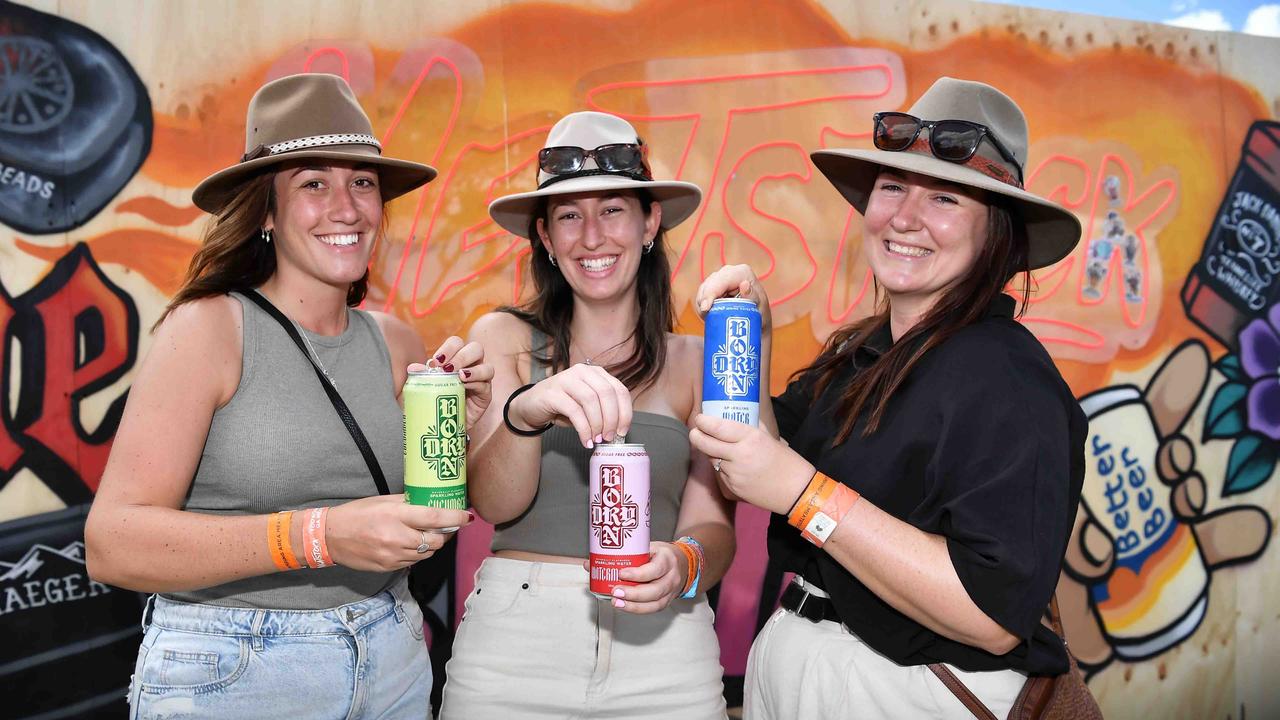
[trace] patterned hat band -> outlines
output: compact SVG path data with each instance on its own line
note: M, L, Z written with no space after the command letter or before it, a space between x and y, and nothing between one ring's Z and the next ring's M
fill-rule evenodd
M242 157L241 163L263 157L310 148L337 145L365 144L371 146L381 154L381 144L374 136L366 134L343 133L311 136L268 145L260 144Z
M1004 165L976 153L964 162L955 162L938 158L943 161L973 169L989 177L1018 189L1023 189L1022 183L1018 180L1017 176ZM932 150L927 138L921 136L916 139L912 145L898 152L907 152L938 157Z

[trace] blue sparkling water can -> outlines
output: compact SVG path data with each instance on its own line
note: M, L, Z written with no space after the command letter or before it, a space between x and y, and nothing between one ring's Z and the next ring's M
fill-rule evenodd
M759 399L761 387L760 367L761 353L761 314L755 302L743 299L717 299L705 318L704 358L702 400L702 413L756 426L759 422Z

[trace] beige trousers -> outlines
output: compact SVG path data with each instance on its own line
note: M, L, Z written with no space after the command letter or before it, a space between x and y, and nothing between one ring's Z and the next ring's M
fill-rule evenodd
M528 718L649 718L701 720L726 718L718 640L712 625L713 613L704 597L676 601L664 611L646 616L622 612L588 592L588 575L580 565L529 562L492 557L485 560L476 574L476 586L465 602L466 612L455 638L440 713L441 720L514 720Z
M926 666L902 666L879 654L839 623L833 621L813 622L779 607L752 644L745 678L744 719L753 720L875 718L914 720L929 718L968 720L975 718ZM948 665L958 678L998 717L1005 718L1027 678L1017 671L967 672Z

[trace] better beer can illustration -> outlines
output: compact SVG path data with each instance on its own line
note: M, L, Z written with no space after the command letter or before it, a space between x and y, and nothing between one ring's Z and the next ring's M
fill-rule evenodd
M465 400L464 387L457 373L449 373L436 369L410 373L404 388L404 481L406 502L431 507L466 510L467 505L466 480L466 457Z
M759 413L761 342L761 314L755 302L742 299L717 299L705 318L704 358L702 400L702 412L711 416L724 418L751 425L758 425Z
M1136 661L1159 653L1191 635L1203 619L1207 605L1208 573L1196 539L1189 526L1173 516L1169 489L1156 474L1156 457L1159 444L1152 415L1138 388L1127 385L1103 389L1082 398L1080 404L1090 421L1082 502L1090 518L1106 529L1113 539L1115 563L1110 576L1090 589L1104 630L1119 657Z
M589 462L589 548L590 592L602 598L610 598L615 587L635 584L619 580L619 571L624 568L637 567L649 563L650 523L650 460L643 445L616 442L597 444Z

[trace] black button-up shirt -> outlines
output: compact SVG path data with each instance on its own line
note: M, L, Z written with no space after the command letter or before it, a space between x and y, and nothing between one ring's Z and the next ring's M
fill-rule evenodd
M873 648L903 666L943 661L969 671L1013 668L1036 674L1059 674L1069 668L1062 641L1040 622L1055 588L1081 492L1087 424L1079 405L1038 339L1013 319L1014 299L1000 295L982 319L962 329L928 352L892 397L875 434L862 438L865 418L859 419L847 441L831 446L841 420L834 415L839 398L857 372L868 367L893 343L887 326L854 351L852 366L817 398L812 398L814 376L802 376L773 401L781 436L820 471L854 489L880 509L924 531L946 537L951 560L966 591L980 609L1023 642L1000 657L937 634L888 605L821 549L810 544L778 514L770 519L768 551L784 570L798 572L830 593L843 623Z

